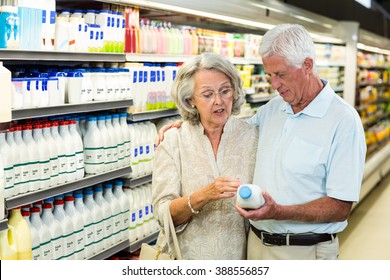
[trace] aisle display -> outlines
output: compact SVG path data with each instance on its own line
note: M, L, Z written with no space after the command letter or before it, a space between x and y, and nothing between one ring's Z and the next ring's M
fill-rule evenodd
M188 14L188 22L177 17L163 16L164 11L154 7L152 2L139 7L130 1L122 1L120 5L111 1L59 1L49 0L44 18L39 0L34 7L26 7L23 2L9 9L15 21L20 20L20 32L13 27L13 37L0 43L0 58L9 88L9 98L0 103L9 105L9 116L12 108L12 124L9 130L0 132L0 150L4 174L4 199L0 193L1 207L11 211L19 207L29 205L31 227L38 228L41 252L32 254L34 259L90 259L107 258L120 251L136 252L142 243L156 240L158 228L151 207L151 178L155 135L162 125L178 115L175 104L168 95L180 64L193 55L207 51L219 53L230 58L240 72L247 95L247 103L242 111L242 117L250 117L257 108L277 95L271 88L263 69L257 46L261 36L267 29L256 20L250 21L251 13L242 7L247 13L248 21L237 23L239 18L228 18L224 22L210 7L210 18L214 24L203 24L203 16ZM355 103L366 129L370 157L389 143L390 133L389 114L390 108L388 56L371 53L358 52L358 95ZM343 40L331 37L322 30L315 36L316 41L318 73L342 96L350 91L345 84L347 47ZM7 215L0 217L0 238L8 243L1 248L2 258L13 258L15 245L9 240L15 233L12 228L7 229ZM56 216L73 217L67 228L49 227L40 218L40 213L55 209ZM70 234L71 223L74 228L71 244L51 247L47 245L49 233L50 241L65 230ZM112 208L108 209L107 200L118 202ZM62 201L53 199L57 195L63 195ZM102 227L91 226L92 222L101 223ZM25 17L28 12L34 13L35 17ZM45 214L45 222L54 221ZM229 3L220 12L226 13ZM90 214L94 208L103 210ZM3 122L3 110L0 116Z

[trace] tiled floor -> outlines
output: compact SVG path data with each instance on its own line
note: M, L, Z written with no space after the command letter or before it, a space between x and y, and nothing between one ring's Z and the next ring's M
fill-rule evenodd
M350 217L348 227L339 235L340 243L340 260L390 260L390 173L385 179L362 201L357 206L353 211Z

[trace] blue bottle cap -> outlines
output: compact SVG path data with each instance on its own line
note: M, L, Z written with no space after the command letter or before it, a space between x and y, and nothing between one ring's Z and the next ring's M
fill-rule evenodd
M250 198L252 194L252 193L251 189L247 186L242 186L239 191L239 194L241 198L246 199Z

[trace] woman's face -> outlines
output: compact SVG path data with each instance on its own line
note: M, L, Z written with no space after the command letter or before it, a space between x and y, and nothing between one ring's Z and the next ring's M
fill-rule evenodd
M200 120L204 128L216 128L223 127L225 124L232 111L233 101L233 89L229 78L223 73L213 70L201 70L194 75L195 87L194 96L192 104L196 106L200 116Z

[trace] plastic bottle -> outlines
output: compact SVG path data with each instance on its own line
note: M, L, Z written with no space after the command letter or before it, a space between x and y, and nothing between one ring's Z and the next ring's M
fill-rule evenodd
M51 170L52 170L50 158L50 154L49 145L46 140L43 136L43 132L42 130L43 128L41 124L34 124L33 127L32 134L33 132L33 137L36 143L38 148L40 161L39 161L41 173L40 181L41 183L41 189L45 189L50 187L51 185Z
M78 211L83 218L84 226L84 237L85 243L84 241L85 257L86 259L90 258L96 251L95 252L94 241L95 237L94 223L93 218L91 212L85 205L83 201L83 194L80 192L76 192L74 195L75 200L74 202L76 210Z
M15 152L18 152L20 157L20 174L21 174L19 187L19 193L26 193L30 188L30 180L31 168L30 161L31 161L27 146L23 139L22 134L22 126L18 124L15 128L14 135L14 139L17 147L17 151ZM16 175L15 177L15 181L17 179Z
M85 189L84 192L84 198L83 200L85 205L91 212L92 218L93 216L95 234L94 235L94 241L95 253L99 253L103 250L104 246L103 242L104 234L104 227L102 213L100 206L96 203L93 197L93 190L91 189Z
M128 236L130 243L136 241L137 237L135 232L137 225L137 214L134 201L134 190L129 187L125 187L125 192L129 201L130 209L129 218L130 216L129 223L128 232Z
M105 183L104 185L103 192L103 196L109 204L111 208L111 211L113 219L113 240L114 244L118 243L120 241L121 235L121 230L123 229L122 222L120 214L121 214L121 210L120 205L118 200L114 195L112 191L112 187L113 187L111 183Z
M66 181L68 182L72 182L76 180L76 166L77 168L76 159L76 148L74 145L73 139L69 131L69 122L67 121L60 121L59 124L59 133L61 137L64 141L64 145L63 148L65 151L65 155L67 163L67 174Z
M262 195L262 190L259 186L252 184L244 184L240 186L239 187L237 191L237 205L241 207L241 208L250 209L256 209L261 207L264 203L264 199Z
M141 206L143 210L143 223L141 229L141 237L144 237L150 234L152 231L150 220L151 218L150 203L149 205L146 189L146 184L144 184L136 188L139 195L139 198Z
M109 146L111 147L112 158L111 162L112 164L112 169L116 169L119 167L119 163L118 156L119 158L118 146L118 142L117 135L112 124L112 115L106 115L105 118L106 118L106 122L105 122L107 130L110 136L111 137L108 137L109 142Z
M137 223L136 227L134 231L136 240L140 240L143 236L144 213L144 207L143 207L141 199L142 199L140 192L138 188L134 188L132 189L133 193L133 206L136 213L136 223Z
M125 138L122 131L122 128L119 122L119 114L113 114L112 117L112 125L114 129L116 135L118 151L118 167L122 167L125 166L125 152L126 154L125 145Z
M130 166L131 162L130 160L131 150L131 144L130 133L127 122L127 113L120 113L120 118L119 122L120 124L123 137L124 141L124 147L125 153L124 166Z
M118 199L121 209L121 218L123 222L122 225L121 236L120 240L124 240L128 238L128 229L130 221L130 206L129 201L126 195L123 190L123 184L122 180L119 180L119 179L114 181L113 188L113 192L114 196Z
M75 241L74 258L74 259L78 260L82 260L85 259L85 248L84 250L85 244L84 221L82 216L80 212L77 211L74 204L74 198L71 194L71 196L65 196L64 200L65 200L64 208L65 212L69 217L73 224L73 229L74 229L73 233Z
M59 181L59 162L58 155L57 146L51 134L51 123L46 121L43 125L42 132L43 130L43 136L46 141L48 147L50 160L50 165L51 169L50 174L50 186L54 186L58 185Z
M73 120L69 120L69 132L71 136L73 141L73 145L75 149L76 165L76 180L78 179L82 179L84 176L84 153L83 142L80 135L78 133L76 127L76 120L72 119Z
M19 24L20 20L18 14L18 8L15 6L8 6L6 2L6 4L0 7L1 12L0 15L0 48L7 49L18 49L20 44L19 37Z
M75 259L75 254L74 256L76 244L76 237L74 234L74 228L73 223L69 216L68 216L64 210L64 201L61 199L55 199L54 204L53 216L55 217L60 224L62 228L64 244L64 254L63 259L67 259L70 260Z
M67 73L67 99L69 104L78 104L82 103L82 91L83 73L80 71L73 71Z
M105 166L105 155L103 139L102 135L100 131L97 126L97 117L88 117L87 131L83 139L84 149L84 154L85 174L96 174L104 172Z
M58 165L59 168L58 173L59 177L58 182L60 184L64 184L67 180L67 161L66 156L64 139L60 136L58 128L58 121L52 121L51 124L51 134L54 140L54 143L57 145L58 159L59 164Z
M15 186L14 185L14 158L12 150L8 143L6 139L6 133L4 132L0 132L0 154L2 158L4 174L4 194L5 198L9 198L15 195L17 190Z
M60 51L69 51L70 33L70 27L71 27L70 23L67 18L59 16L56 18L55 31L55 42L54 46L55 50Z
M131 165L132 173L130 177L135 178L139 177L139 151L138 138L137 134L138 132L136 123L131 123L128 125L130 133L131 156L130 154L131 161Z
M32 259L35 260L42 260L43 258L43 254L41 246L40 248L41 243L39 233L36 229L30 222L30 212L28 211L21 211L22 215L29 227L32 241Z
M4 230L0 231L0 259L3 260L17 260L18 258L17 254L15 230L12 226L8 226L8 228Z
M103 194L103 189L101 184L99 184L94 187L94 199L97 204L100 208L102 213L103 223L104 228L103 229L104 234L103 243L103 248L106 249L113 245L113 243L114 245L112 232L113 228L113 221L111 208L107 201L104 199Z
M21 177L22 179L21 170L21 166L22 162L20 156L20 152L17 145L14 140L14 129L15 128L11 127L6 134L6 136L7 142L10 148L13 155L13 162L14 176L13 185L14 189L12 193L14 194L12 195L18 195L21 191L20 192Z
M46 10L46 19L45 36L44 35L45 40L44 42L45 44L45 49L48 50L54 50L55 33L56 15L56 1L54 0L45 0L44 3L44 7Z
M111 145L111 141L109 140L110 136L106 126L106 117L103 115L99 115L97 118L97 126L101 133L103 142L104 151L105 157L105 161L104 170L106 171L114 169L114 163L116 162L116 158L114 161L113 156L113 148Z
M40 155L39 148L36 142L33 138L32 133L32 125L24 125L22 132L23 140L26 144L28 152L29 161L30 169L30 175L29 182L30 180L30 185L29 191L33 191L41 189L43 185L40 180L42 177L42 172L40 162Z
M54 247L52 243L51 242L51 236L50 229L46 226L48 225L44 224L40 216L41 209L38 207L32 207L30 210L30 221L31 225L35 228L39 235L40 241L40 246L42 254L41 255L41 260L49 260L53 259L53 253Z
M10 215L7 223L15 229L15 240L17 252L17 260L32 260L32 239L29 227L27 223L22 216L21 211L21 206L10 210Z
M57 260L61 260L64 256L65 245L63 235L63 231L61 226L57 219L54 216L52 212L52 205L48 203L44 203L41 218L44 224L49 228L51 236L52 250L52 259Z

